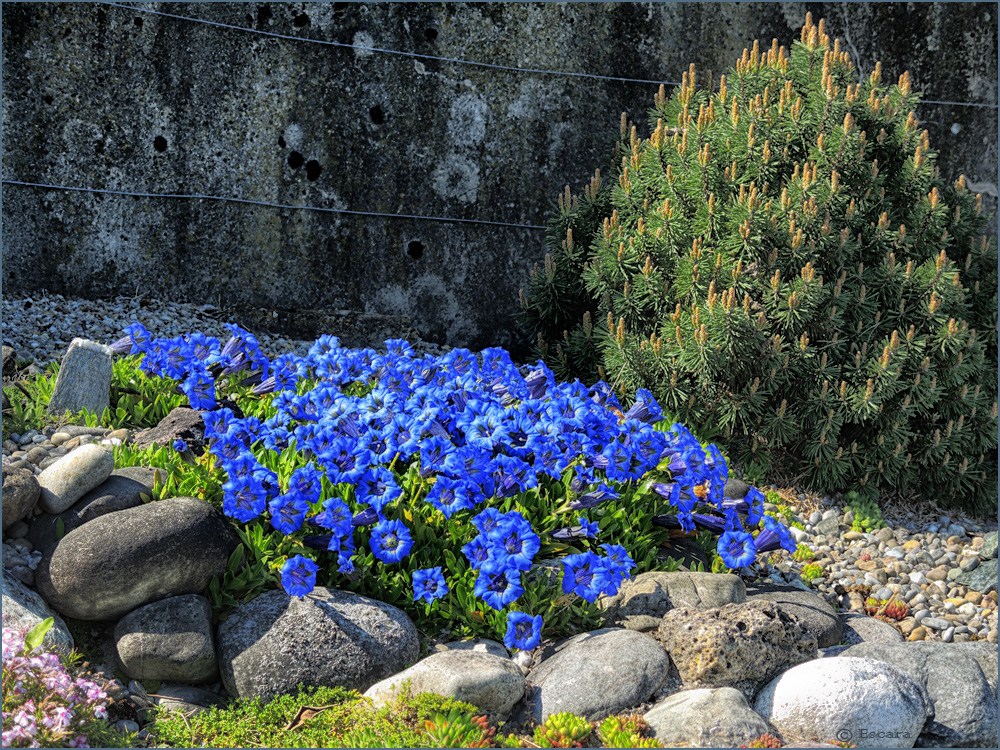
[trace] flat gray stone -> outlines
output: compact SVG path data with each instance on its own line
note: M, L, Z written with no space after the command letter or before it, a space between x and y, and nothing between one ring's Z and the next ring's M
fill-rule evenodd
M954 578L955 582L982 593L988 593L997 589L998 571L998 560L994 558L985 561L972 571L962 572Z
M865 614L853 612L847 612L839 614L843 625L842 640L849 645L854 645L865 642L903 642L903 637L900 631L888 624Z
M2 575L2 626L22 630L29 630L50 616L54 620L53 625L43 638L42 647L48 650L57 649L68 655L74 646L74 640L63 619L34 591L28 588L11 574L8 570L4 569Z
M112 452L97 444L87 444L75 449L39 474L37 478L41 489L39 502L42 508L49 513L58 514L68 509L88 492L105 481L114 469L114 460Z
M84 620L114 620L145 604L172 596L205 592L213 576L223 574L230 555L239 543L230 521L204 500L178 496L101 516L79 527L61 539L48 559L43 557L36 571L36 588L51 606L65 615Z
M156 426L139 432L133 436L132 445L140 451L153 445L162 446L172 445L177 439L182 439L191 446L200 445L204 438L204 423L201 411L182 406L175 408L162 419Z
M20 520L30 517L40 497L40 486L32 471L24 468L12 469L5 465L2 469L2 527L5 531Z
M984 536L984 542L980 550L980 555L983 560L986 560L998 557L998 531L992 531Z
M485 712L490 721L505 721L513 707L524 696L525 680L520 669L511 659L473 650L451 650L433 654L401 672L375 684L364 693L378 707L385 705L401 695L408 680L411 695L428 692L472 704Z
M761 686L782 671L800 663L817 657L816 638L776 603L765 601L750 601L707 610L677 608L670 611L663 617L657 636L676 666L686 688L734 687L750 699Z
M308 686L339 686L363 692L377 682L396 674L415 661L419 652L418 633L407 615L396 607L349 592L318 587L305 597L291 597L282 590L271 590L235 608L217 630L220 671L223 683L230 695L236 698L260 697L266 699L283 694L296 692L298 682Z
M193 594L167 598L138 608L121 619L116 626L114 634L119 663L127 676L140 680L169 680L195 684L213 681L219 675L213 634L211 605L205 597Z
M647 701L665 681L671 661L661 646L650 636L624 629L604 629L574 636L556 647L554 655L542 660L528 675L525 705L519 721L540 723L551 714L568 711L593 722Z
M658 627L658 622L671 608L686 607L705 609L746 601L746 589L742 580L734 574L717 574L702 572L674 572L648 571L625 581L614 596L601 598L598 605L605 609L608 622L639 630L650 630ZM647 618L655 618L655 623Z
M818 594L792 586L765 583L747 586L747 601L770 601L776 603L786 612L795 616L803 626L816 637L818 648L825 648L840 643L843 627L841 620L836 611Z
M666 748L683 744L695 747L739 747L770 731L767 723L751 709L744 695L734 688L722 687L713 689L695 689L676 693L659 702L642 716L650 727L652 735Z
M911 643L864 643L850 648L843 656L875 659L891 665L925 690L933 707L933 717L924 728L916 744L927 747L994 747L998 732L996 687L997 675L997 649L995 645L975 642L949 643L920 641Z
M149 701L165 712L177 712L189 718L199 713L210 710L214 706L225 706L225 700L218 695L208 690L189 685L165 684L160 685L155 694L148 694Z
M43 514L34 518L27 534L28 541L45 556L49 556L59 540L58 521L62 520L63 536L92 520L106 514L143 505L142 494L151 495L156 470L144 467L127 467L113 471L107 479L59 515ZM165 470L159 470L161 480L165 479Z
M822 519L818 523L814 525L814 533L817 535L823 535L828 536L838 534L840 525L839 520L836 516L830 516L832 517Z
M510 654L504 645L500 643L489 639L481 638L470 638L462 640L436 644L433 649L437 652L456 651L472 651L478 653L483 653L510 659Z
M754 710L785 736L848 740L859 747L886 748L912 747L932 711L926 692L905 674L887 663L873 659L840 656L836 658L815 660L798 665L778 676L762 689L754 701Z
M48 408L49 414L62 415L68 412L74 414L84 409L93 414L100 415L108 408L112 373L112 352L110 347L86 339L74 338L62 361Z

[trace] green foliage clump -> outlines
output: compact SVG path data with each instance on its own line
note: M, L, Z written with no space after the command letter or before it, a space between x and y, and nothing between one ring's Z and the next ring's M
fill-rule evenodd
M861 82L846 52L809 19L791 50L753 47L717 86L697 87L694 66L669 98L662 88L650 113L651 137L643 139L623 119L613 178L589 185L583 200L563 199L552 226L545 271L534 274L522 299L523 323L549 365L565 375L601 376L624 395L648 387L675 419L689 426L716 424L723 429L722 443L739 465L801 476L806 486L830 492L850 487L917 492L976 512L995 506L997 486L997 245L984 235L987 219L963 178L946 185L935 165L935 154L912 111L918 100L906 73L887 86L879 66ZM603 222L594 234L579 234L604 210Z
M856 491L850 491L845 496L846 507L855 513L852 523L852 530L859 532L870 532L886 526L883 516L875 501L870 497Z
M535 742L539 747L548 748L582 747L582 741L592 733L592 727L588 721L571 713L565 712L559 712L547 717L544 724L536 727L534 735Z
M752 740L748 745L742 745L739 747L754 748L778 748L782 747L782 743L780 739L770 734L764 734Z
M801 562L807 562L813 559L815 555L807 545L803 544L799 544L791 557L796 561Z
M598 728L598 735L605 747L638 748L654 748L663 746L654 738L648 737L649 728L642 716L611 716L604 720Z
M808 583L817 578L823 577L824 574L822 566L810 563L803 566L800 572L800 576L802 580Z

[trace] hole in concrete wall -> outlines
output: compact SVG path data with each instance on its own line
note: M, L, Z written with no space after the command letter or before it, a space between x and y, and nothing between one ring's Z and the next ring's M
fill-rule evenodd
M258 7L257 18L257 26L258 30L263 29L267 21L274 17L269 5L265 4Z
M437 38L438 34L437 30L433 28L427 28L424 32L425 39L428 41L433 41Z
M322 171L322 168L318 161L314 160L310 160L305 165L307 179L311 181L318 179Z
M419 241L415 240L408 243L406 251L409 256L414 259L420 259L424 252L425 246Z
M286 148L286 143L283 137L284 136L279 136L278 140L278 144L280 148Z
M139 17L135 17L133 21L135 27L139 29L142 29L143 25L143 19Z
M166 139L161 135L154 138L154 147L157 152L163 152L167 150L168 143Z
M307 14L302 13L294 17L293 21L293 25L298 28L303 28L310 25L311 20Z
M375 124L383 124L385 120L385 116L383 111L380 106L377 105L369 109L370 120Z
M296 151L292 151L288 158L288 165L294 169L299 169L303 165L305 161L304 156L300 153Z

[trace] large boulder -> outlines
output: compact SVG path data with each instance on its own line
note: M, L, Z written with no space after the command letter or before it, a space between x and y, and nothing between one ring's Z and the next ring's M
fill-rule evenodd
M53 618L53 625L43 638L42 645L46 650L56 649L68 655L74 647L74 640L65 623L60 616L51 609L41 597L14 577L8 570L4 569L2 573L2 627L20 630L30 630L45 619Z
M42 471L37 477L41 489L40 498L41 507L50 514L58 514L69 508L88 492L105 481L114 469L114 460L112 452L95 443L78 447Z
M146 504L99 517L79 527L62 538L47 559L43 557L36 571L36 588L51 606L65 615L84 620L113 620L145 604L172 596L204 593L214 576L223 574L229 557L239 542L228 519L203 500L186 497L176 497Z
M523 721L541 723L551 714L567 711L593 721L638 705L648 700L666 679L671 661L661 646L650 636L626 629L603 629L575 636L560 644L553 655L542 660L528 675Z
M386 705L401 694L407 681L410 695L428 692L472 704L485 712L491 721L505 721L513 707L524 695L525 681L520 669L511 659L469 649L457 649L435 653L403 671L375 684L364 693L377 706Z
M945 643L937 641L906 643L864 643L850 647L842 656L876 659L891 665L919 685L928 695L933 708L933 716L923 730L916 744L927 747L991 747L995 745L998 731L996 683L997 679L997 650L995 645L982 643Z
M746 601L767 601L776 603L787 613L795 616L805 629L816 637L819 648L824 648L838 644L841 640L843 625L836 611L818 594L794 586L766 583L747 586Z
M608 621L638 630L655 630L659 625L659 620L672 608L681 606L699 609L718 607L733 603L740 603L746 600L746 589L742 580L736 575L699 572L675 572L649 571L625 581L614 596L602 598L598 604L605 609Z
M32 471L25 468L11 469L6 464L2 468L2 527L4 532L17 521L30 518L40 496L40 486Z
M26 537L35 549L48 556L60 539L58 528L61 519L63 537L85 523L106 514L143 505L142 494L151 495L155 474L159 471L162 480L166 478L164 471L143 467L128 467L113 471L107 479L82 497L70 507L58 515L42 514L33 519Z
M72 414L85 410L96 415L101 415L109 407L109 398L112 375L112 351L110 347L96 342L74 337L62 361L48 406L48 413L56 415L62 415L68 412Z
M743 747L751 740L769 732L768 724L751 709L743 693L729 686L715 689L697 689L679 692L666 698L658 703L643 716L654 736L664 747L680 746L707 747Z
M988 593L997 589L998 573L998 560L994 558L985 561L973 570L960 573L955 578L956 583L982 593Z
M205 597L195 594L188 594L169 598L148 604L133 611L119 621L114 632L118 661L127 676L140 680L174 681L195 684L212 681L218 673L212 625L211 605Z
M932 710L926 692L904 673L881 660L843 657L815 660L797 666L778 676L760 691L754 702L754 710L785 736L814 737L824 740L850 741L860 747L912 747Z
M684 607L671 610L662 618L657 637L675 663L686 688L732 686L751 699L760 686L785 669L817 657L816 637L804 629L796 619L772 602L754 601L705 610Z
M416 660L419 652L418 633L407 615L396 607L349 592L317 587L306 597L292 597L281 590L272 590L236 607L218 628L217 639L222 681L230 695L237 698L258 697L265 699L296 691L299 682L307 686L339 686L363 692L377 682L397 673Z

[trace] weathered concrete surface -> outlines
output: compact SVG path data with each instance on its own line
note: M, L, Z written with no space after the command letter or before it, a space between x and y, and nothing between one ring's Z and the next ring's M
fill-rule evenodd
M3 10L3 178L13 180L146 192L214 194L273 202L394 213L421 214L539 225L564 183L580 190L596 167L604 167L623 109L643 130L656 85L506 71L272 38L107 5L7 4ZM99 297L136 289L174 299L286 309L341 310L408 316L423 338L470 346L518 344L512 321L518 290L545 249L539 230L353 216L205 201L95 195L4 185L4 292L39 290ZM145 8L300 37L517 66L676 82L690 61L718 77L754 37L788 44L797 37L807 6L803 3L553 4L151 3ZM928 99L997 102L996 4L809 4L868 72L882 58L887 79L907 69ZM924 104L918 109L947 179L964 172L993 212L996 206L997 110Z

